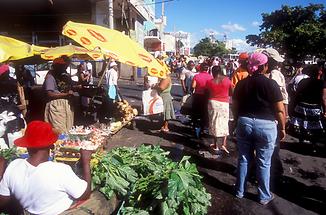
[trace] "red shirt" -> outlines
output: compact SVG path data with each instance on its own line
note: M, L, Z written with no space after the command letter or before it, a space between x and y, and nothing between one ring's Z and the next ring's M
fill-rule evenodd
M229 78L227 77L226 77L219 83L215 83L215 81L213 80L208 81L206 86L209 92L209 100L214 100L222 102L226 102L229 103L229 90L231 89L232 85L232 84Z
M204 94L206 89L206 85L208 81L212 80L213 78L209 73L205 72L201 72L195 75L193 80L196 81L195 94Z

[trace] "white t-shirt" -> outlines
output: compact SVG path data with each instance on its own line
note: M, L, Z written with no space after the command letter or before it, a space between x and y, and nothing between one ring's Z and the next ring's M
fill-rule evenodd
M106 72L106 76L107 84L110 85L117 85L118 77L118 72L114 69L112 68Z
M72 204L74 199L79 198L85 191L87 187L87 182L81 179L72 171L71 167L65 164L52 162L52 161L45 162L40 164L36 167L32 165L25 159L17 159L9 164L0 183L0 195L5 196L14 196L20 203L24 209L33 214L54 215L59 214L68 209Z
M286 104L288 104L288 94L286 88L286 84L284 76L279 70L278 70L275 69L270 72L270 78L276 81L280 88L283 99L283 103Z
M191 70L186 69L188 68L184 68L181 73L180 76L180 80L185 80L187 78L193 78L196 74L196 70L194 68Z
M89 83L92 84L93 84L93 76L92 75L93 71L93 67L91 63L89 61L86 65L86 70L89 72L90 76Z

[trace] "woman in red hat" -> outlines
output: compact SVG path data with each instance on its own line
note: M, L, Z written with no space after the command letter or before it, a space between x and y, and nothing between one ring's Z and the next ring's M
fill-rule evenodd
M42 121L34 121L28 124L28 125L24 136L15 141L15 145L21 147L26 147L29 154L29 159L17 159L11 162L5 170L5 160L0 157L0 209L8 205L12 197L18 200L23 209L32 214L59 214L70 208L73 203L74 199L87 199L91 192L90 184L91 180L90 166L89 162L91 157L91 151L81 150L81 160L83 168L83 179L81 179L72 171L71 167L65 164L48 161L50 150L57 139L57 134L53 130L50 124Z

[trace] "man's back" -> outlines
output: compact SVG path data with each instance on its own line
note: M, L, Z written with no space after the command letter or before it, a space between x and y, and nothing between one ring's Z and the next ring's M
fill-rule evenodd
M72 198L77 199L82 195L86 189L87 185L86 181L80 179L72 170L70 166L64 164L56 163L49 161L40 164L36 167L30 164L27 160L21 159L17 159L11 163L7 168L0 184L0 195L7 196L13 195L20 203L24 209L34 214L58 214L68 209L73 202Z

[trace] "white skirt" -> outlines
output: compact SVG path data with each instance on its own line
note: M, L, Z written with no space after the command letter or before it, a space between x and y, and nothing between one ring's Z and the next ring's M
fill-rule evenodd
M225 102L221 102L214 100L209 100L208 105L209 126L209 130L210 134L211 135L215 137L224 137L228 135L229 135L229 125L228 127L229 119L229 103Z

